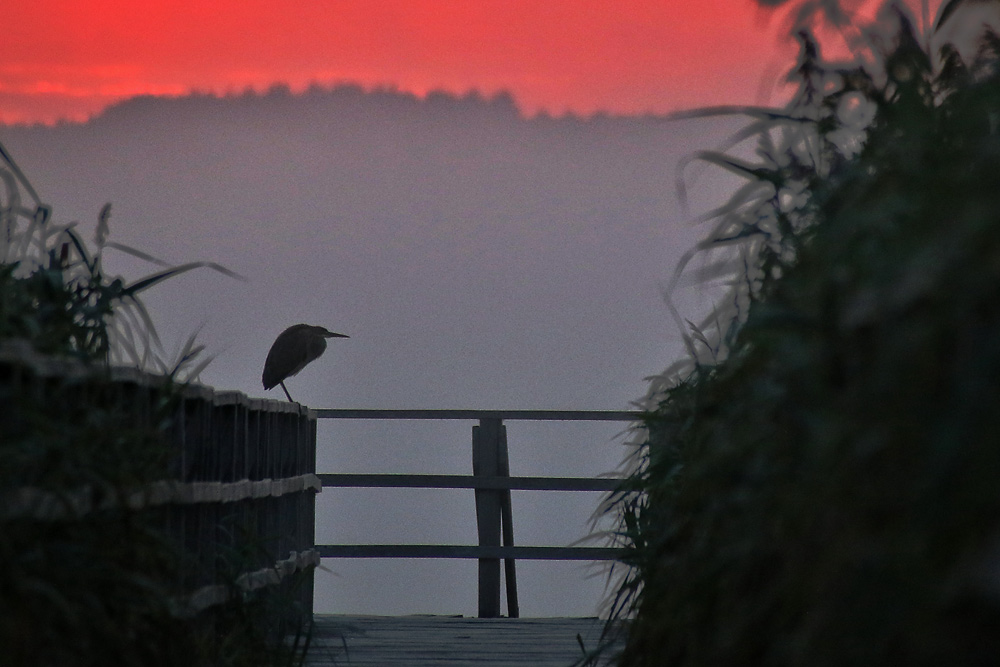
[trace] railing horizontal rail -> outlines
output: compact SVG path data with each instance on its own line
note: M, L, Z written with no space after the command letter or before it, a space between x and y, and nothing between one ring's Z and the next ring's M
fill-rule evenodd
M311 549L300 553L291 552L288 558L276 562L273 566L254 571L244 573L237 577L234 586L230 584L219 584L207 585L188 595L174 600L180 613L185 616L193 616L211 606L224 603L239 595L239 591L246 592L254 591L266 586L271 586L279 584L288 577L311 566L320 566L320 557L316 550Z
M38 520L62 520L81 517L95 511L108 510L123 506L136 510L166 505L195 505L211 503L234 503L249 499L276 498L309 490L319 491L322 485L316 475L308 473L287 478L254 480L246 479L234 482L183 482L175 480L164 480L151 482L136 490L122 495L97 494L92 486L83 486L78 489L57 492L31 487L20 487L0 495L0 519L31 518Z
M355 488L437 488L470 489L530 490L597 491L610 491L616 489L622 481L618 478L546 477L488 477L468 475L422 474L337 474L324 473L318 475L324 487Z
M322 558L437 558L460 559L579 560L614 560L623 556L624 550L610 547L565 547L543 546L485 546L463 545L316 545L315 549Z
M469 420L490 419L544 421L639 421L647 414L640 411L523 410L432 409L314 409L314 413L317 418L326 419L402 419L425 420Z

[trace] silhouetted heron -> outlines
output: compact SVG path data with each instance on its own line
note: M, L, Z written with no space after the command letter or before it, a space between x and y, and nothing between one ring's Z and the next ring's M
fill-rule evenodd
M304 324L296 324L283 331L277 338L271 347L266 359L262 377L263 385L266 391L280 384L289 401L293 402L283 380L295 375L311 362L321 356L327 347L326 338L348 338L349 336L331 332L323 327Z

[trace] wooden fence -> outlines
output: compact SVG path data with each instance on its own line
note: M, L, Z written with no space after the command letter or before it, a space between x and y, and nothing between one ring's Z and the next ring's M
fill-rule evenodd
M314 412L320 419L372 419L471 420L480 422L472 429L473 475L407 474L319 474L323 487L474 488L478 533L478 545L416 545L394 544L370 545L321 544L315 547L321 557L356 558L478 558L478 614L485 619L499 617L501 612L501 561L503 559L509 618L519 617L515 564L517 559L573 560L610 560L620 556L620 550L609 547L552 546L514 546L511 501L511 490L582 491L611 491L621 482L618 478L538 477L510 477L505 420L638 422L644 413L627 411L477 410L365 410L319 409Z
M230 599L232 595L268 587L284 587L300 610L312 613L312 570L320 561L314 546L315 494L322 489L315 473L316 418L308 408L287 402L249 398L240 392L218 392L198 384L166 390L163 377L126 369L96 370L78 363L36 355L29 346L7 343L0 347L0 383L10 396L34 395L48 400L54 392L71 393L71 405L99 392L102 408L122 413L121 429L150 429L163 415L157 415L170 391L167 439L173 453L167 478L111 493L87 484L56 490L28 486L0 489L0 519L67 520L123 505L149 514L183 555L185 563L178 586L178 612L190 615ZM289 590L291 579L296 579L295 591Z
M67 520L123 504L134 510L152 513L189 563L179 584L181 611L192 614L231 599L234 592L279 586L294 594L300 610L312 613L313 570L322 557L351 558L474 558L479 560L479 617L500 617L502 559L510 618L519 616L515 564L517 559L578 560L610 560L621 551L608 547L514 545L511 502L511 490L580 491L611 491L620 482L616 478L510 477L505 420L638 422L644 414L628 411L460 410L311 410L296 403L250 398L241 393L190 385L176 390L166 436L174 453L168 477L110 496L85 485L56 491L28 486L0 490L0 519ZM478 532L478 545L315 544L315 494L323 487L462 488L474 490ZM473 475L363 474L315 473L316 419L398 419L479 421L472 429ZM45 396L53 380L79 393L101 384L104 398L127 416L123 426L150 428L165 391L162 377L124 368L101 374L81 364L37 355L28 345L0 344L0 387L17 394ZM287 590L291 578L300 584L294 592Z

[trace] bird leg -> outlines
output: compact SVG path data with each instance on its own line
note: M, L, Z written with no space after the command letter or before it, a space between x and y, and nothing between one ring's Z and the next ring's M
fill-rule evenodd
M286 388L283 381L279 383L282 388L284 391L289 402L294 402Z

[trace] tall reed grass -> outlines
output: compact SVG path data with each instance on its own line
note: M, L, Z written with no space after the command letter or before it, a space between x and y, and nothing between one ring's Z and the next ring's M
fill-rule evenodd
M785 109L707 109L698 114L741 112L750 120L729 146L756 139L756 161L741 161L720 150L693 157L739 174L747 181L727 204L703 217L716 226L678 269L675 286L686 273L729 284L725 297L705 321L683 324L690 355L654 380L647 400L648 418L625 465L629 478L603 509L617 518L616 542L628 553L613 575L612 619L630 618L622 666L988 664L1000 653L1000 601L995 574L1000 566L1000 497L995 490L1000 461L1000 158L1000 37L985 29L968 62L948 43L929 53L933 34L918 34L906 9L890 4L875 25L838 24L869 58L849 65L824 61L809 30L800 31L801 57L792 75L799 92Z
M128 365L187 381L195 379L212 358L197 359L205 351L192 334L174 358L166 356L154 323L142 301L141 293L161 282L194 269L208 268L233 278L243 277L213 262L193 262L172 266L143 251L109 240L111 204L106 204L98 215L92 250L78 231L78 223L56 223L52 218L52 208L45 204L4 146L0 143L0 180L5 188L0 199L0 283L5 298L0 303L0 338L26 338L42 353L70 355L85 360L103 360L112 365ZM129 283L122 277L106 277L103 268L103 253L111 248L161 267L157 271Z

